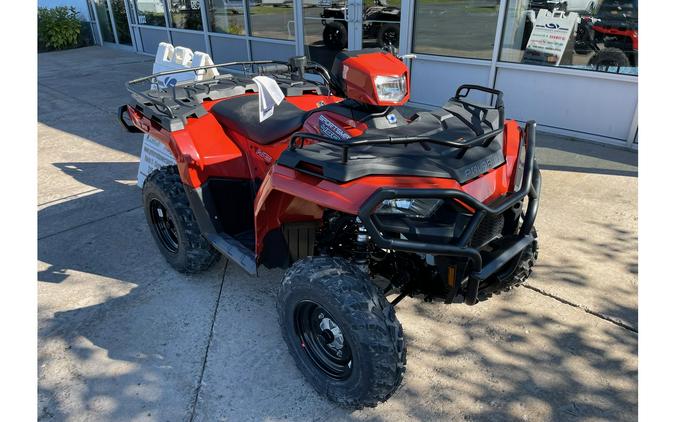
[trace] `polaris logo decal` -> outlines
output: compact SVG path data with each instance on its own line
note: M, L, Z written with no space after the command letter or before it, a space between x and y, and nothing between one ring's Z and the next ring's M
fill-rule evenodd
M347 140L352 137L343 129L334 123L329 119L323 115L319 115L319 128L321 135L325 136L332 139L339 140Z
M477 177L496 167L504 162L504 157L501 151L498 151L478 161L458 170L463 180L469 180Z

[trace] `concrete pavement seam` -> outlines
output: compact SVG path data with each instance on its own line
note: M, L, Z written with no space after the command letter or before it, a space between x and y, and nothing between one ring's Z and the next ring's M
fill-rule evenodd
M40 237L38 237L38 241L62 234L72 230L86 226L95 223L102 221L106 219L120 215L126 213L142 208L142 206L138 206L125 210L112 214L93 220L56 232Z
M592 310L586 306L580 305L536 287L534 287L531 285L525 284L521 287L524 287L548 297L556 300L564 304L577 308L589 314L604 320L625 329L633 332L638 334L638 330L634 327L619 320Z
M203 382L203 378L205 371L210 347L213 337L213 333L218 310L225 280L225 276L229 265L229 260L225 262L225 267L223 270L223 274L221 279L221 283L217 300L215 306L209 334L206 349L198 382L194 395L193 400L191 413L189 421L193 422L195 417L198 400Z

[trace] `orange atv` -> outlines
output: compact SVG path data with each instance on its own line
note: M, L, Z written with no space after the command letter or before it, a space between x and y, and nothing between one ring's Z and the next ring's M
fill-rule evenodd
M338 53L331 71L297 56L286 63L266 61L230 63L191 69L198 73L215 66L228 72L208 79L160 86L158 80L178 71L159 73L128 83L134 101L120 108L119 119L128 130L146 132L168 146L178 165L158 169L148 176L143 187L144 213L160 251L177 271L194 272L207 269L222 255L255 276L259 265L287 268L279 289L277 304L281 332L299 369L319 392L339 404L352 407L374 406L390 397L401 384L406 362L405 338L393 307L407 296L421 296L426 301L473 304L526 281L538 256L535 226L541 180L535 157L535 122L520 127L517 122L505 120L501 91L464 84L442 108L408 115L401 108L410 96L410 73L403 61L389 52L370 50ZM286 98L261 122L265 91L270 85ZM469 96L488 101L484 105Z

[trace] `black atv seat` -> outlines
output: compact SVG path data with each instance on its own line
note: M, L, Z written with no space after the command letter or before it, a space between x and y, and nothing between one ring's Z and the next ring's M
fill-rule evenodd
M245 136L258 144L267 145L288 136L301 127L305 119L306 112L285 100L275 107L273 115L264 121L259 123L258 95L244 95L221 101L211 108L211 112L223 127L231 129Z

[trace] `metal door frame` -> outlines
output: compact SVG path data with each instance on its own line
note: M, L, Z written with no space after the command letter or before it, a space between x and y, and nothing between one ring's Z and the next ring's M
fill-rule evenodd
M99 38L101 45L109 45L124 49L129 49L134 51L138 51L134 32L131 19L131 12L132 10L129 5L129 0L123 0L128 24L131 41L131 45L124 44L120 43L115 20L112 14L112 7L111 0L105 0L107 8L107 13L111 23L113 35L115 42L108 42L103 40L101 28L100 29L101 22L96 5L96 0L87 0L91 5L91 10L93 11Z

